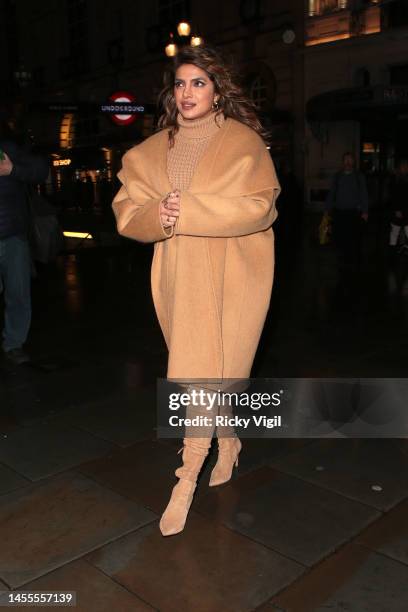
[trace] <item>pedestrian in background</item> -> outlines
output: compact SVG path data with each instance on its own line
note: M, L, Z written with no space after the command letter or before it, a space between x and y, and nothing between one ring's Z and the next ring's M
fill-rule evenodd
M275 202L280 190L273 164L263 138L264 132L257 118L254 103L243 94L231 69L218 51L206 46L183 48L175 57L161 96L163 112L159 122L160 131L126 153L119 176L122 186L113 203L118 229L122 235L144 242L155 242L152 270L152 291L157 314L169 352L167 375L169 379L193 381L248 378L269 306L274 270L274 238L271 226L276 217ZM184 437L183 464L175 473L179 479L160 522L162 535L174 535L183 529L199 475L212 442L212 432L207 435ZM218 437L218 461L211 475L210 486L219 485L229 480L242 445L236 435Z
M326 210L332 215L332 234L335 246L337 250L339 278L339 287L347 293L356 287L355 281L357 280L361 257L362 224L368 221L368 197L366 181L364 175L357 170L354 155L350 152L345 152L342 159L342 169L334 175L326 202Z
M391 184L390 192L391 224L389 240L389 244L392 250L396 249L401 238L400 234L403 233L403 242L408 241L408 160L404 159L399 162L394 179Z
M18 144L18 140L9 122L4 117L0 122L0 148L1 152L0 165L0 284L4 293L4 323L2 348L5 356L12 363L18 365L27 362L29 358L23 347L28 335L31 321L31 261L28 237L29 231L29 214L27 198L27 185L44 182L48 175L49 168L46 160L39 156L32 155Z

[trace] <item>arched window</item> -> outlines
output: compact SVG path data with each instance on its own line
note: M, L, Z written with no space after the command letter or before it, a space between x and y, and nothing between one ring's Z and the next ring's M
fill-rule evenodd
M268 101L268 87L265 79L261 75L257 75L252 81L250 88L250 94L252 99L255 103L258 109L262 109Z
M250 96L259 110L263 112L270 112L275 108L276 94L276 81L275 76L269 65L264 62L258 61L253 61L247 68L247 76L245 80L245 86Z

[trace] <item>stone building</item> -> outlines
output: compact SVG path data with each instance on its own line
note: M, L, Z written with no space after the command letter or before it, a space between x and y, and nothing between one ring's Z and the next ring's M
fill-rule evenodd
M372 207L382 207L386 204L388 179L399 159L408 157L408 17L408 3L404 0L379 1L371 0L309 0L306 7L308 12L305 23L304 76L304 93L306 106L305 139L304 143L306 200L311 207L321 207L332 175L340 165L344 151L353 151L359 164L367 176Z
M133 144L151 133L154 128L157 95L162 85L162 73L167 61L164 49L180 20L186 20L192 25L192 33L199 34L208 42L217 45L232 57L246 87L258 105L263 120L273 133L272 153L278 165L283 162L295 168L299 178L303 173L303 88L302 65L304 6L299 0L245 0L230 2L186 0L155 0L145 3L132 0L110 3L88 0L43 1L39 3L28 3L17 0L1 0L0 42L6 60L0 68L3 95L17 96L24 107L24 115L36 143L54 156L55 170L54 182L57 187L76 172L90 174L95 181L101 173L113 177L122 153ZM133 123L119 125L100 109L111 103L113 93L130 94L134 105L144 109Z

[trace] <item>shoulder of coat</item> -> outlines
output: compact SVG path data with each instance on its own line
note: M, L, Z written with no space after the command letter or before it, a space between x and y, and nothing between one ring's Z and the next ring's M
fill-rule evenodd
M245 138L248 143L259 144L264 144L264 143L260 135L253 129L247 125L237 120L232 118L228 118L228 123L230 123L229 134L235 137L240 139Z
M157 132L143 141L134 146L130 149L124 154L123 159L131 159L140 154L146 154L153 153L157 151L157 147L163 142L163 140L168 138L168 129L164 129Z

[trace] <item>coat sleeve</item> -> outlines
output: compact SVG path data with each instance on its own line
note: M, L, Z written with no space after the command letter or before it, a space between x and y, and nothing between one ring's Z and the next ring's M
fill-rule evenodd
M175 228L175 235L184 235L218 237L234 237L247 235L268 229L277 217L275 202L280 192L280 187L270 155L263 143L258 146L257 154L248 156L241 156L233 168L227 171L225 177L225 189L214 188L215 193L206 192L194 193L187 191L181 192L180 215Z
M120 189L113 201L112 206L116 219L118 233L124 236L145 243L157 242L172 236L175 228L164 228L161 222L159 211L159 206L163 198L149 196L148 191L145 187L142 178L137 175L136 169L132 167L132 160L126 153L122 160L122 168L117 175L122 184Z

